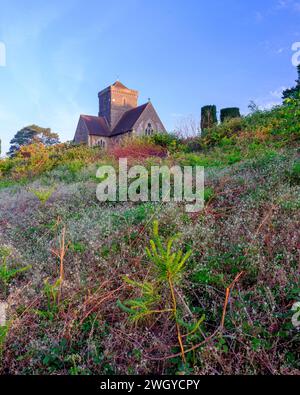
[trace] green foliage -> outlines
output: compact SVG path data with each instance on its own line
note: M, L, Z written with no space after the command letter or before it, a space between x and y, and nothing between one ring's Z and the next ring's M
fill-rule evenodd
M209 105L201 108L201 128L202 132L206 131L207 129L212 128L216 123L217 125L217 110L215 105Z
M46 177L50 171L57 169L57 173L61 173L60 180L69 179L69 182L73 182L86 165L97 163L104 158L108 162L107 154L99 149L89 147L84 145L74 146L67 144L60 144L53 146L46 146L41 143L35 143L30 145L22 145L16 154L10 158L0 159L0 177L12 178L16 180L32 178L42 174Z
M165 247L158 230L158 222L154 220L153 227L153 239L150 240L150 247L146 249L147 256L154 265L154 278L152 282L146 282L140 283L129 279L125 276L124 281L131 285L136 289L140 289L141 295L139 298L128 300L122 303L118 300L118 305L125 311L128 313L133 321L137 321L146 317L152 314L171 311L166 306L161 310L155 310L154 307L157 306L162 299L162 295L165 288L171 284L178 284L185 269L185 265L192 252L191 250L185 253L180 249L174 252L173 247L174 242L178 239L178 235L171 237Z
M204 190L204 200L205 202L209 202L215 195L215 193L213 189L213 188L210 187L206 187Z
M212 127L207 129L203 135L202 143L204 147L209 147L217 145L231 145L235 144L235 140L238 134L242 131L244 126L244 122L242 118L235 118L231 119L225 120L221 124L217 125L217 124Z
M58 311L59 303L59 296L61 285L61 279L56 280L53 284L49 284L49 279L44 280L44 285L43 292L46 297L47 301L47 311L50 313L54 313L54 314Z
M297 67L298 74L298 78L296 81L296 86L289 89L287 89L284 91L283 92L283 100L285 101L291 99L297 99L295 98L299 97L300 89L300 63Z
M86 251L86 247L83 243L77 242L73 242L75 243L71 243L70 248L72 250L75 252L82 254L83 253Z
M178 239L178 235L171 237L167 243L167 247L164 247L160 236L158 230L158 222L154 220L153 229L153 238L150 242L150 248L146 247L146 252L150 260L155 264L157 272L157 277L159 281L167 282L171 277L173 283L177 283L180 279L183 271L184 271L186 262L192 254L191 250L185 253L185 255L181 249L175 252L172 252L173 243Z
M199 136L195 137L192 137L185 139L183 143L185 148L183 151L189 153L202 151L203 145L202 147L201 137Z
M16 269L17 268L10 268L7 261L11 254L11 250L5 247L1 247L0 250L0 260L2 260L1 264L0 265L0 284L1 282L4 289L5 294L6 294L8 285L12 280L14 278L21 273L25 272L31 268L31 266L29 265L25 267Z
M29 191L33 193L39 200L42 205L45 205L47 201L48 201L55 191L55 189L54 187L50 189L38 189L30 188Z
M287 98L285 104L264 112L253 106L249 116L227 121L206 131L201 138L175 140L165 135L157 137L154 143L169 150L168 156L151 159L155 164L208 166L205 199L211 206L198 216L187 215L181 205L163 206L162 211L157 204L140 204L100 205L95 200L95 187L91 176L99 163L114 163L108 153L83 146L58 145L54 148L41 145L23 146L14 158L0 160L0 188L11 187L1 191L0 218L1 236L34 262L34 288L29 288L26 275L22 284L22 292L17 299L16 312L27 312L21 316L24 325L7 338L8 327L0 328L0 350L5 341L5 360L18 374L95 374L111 372L156 373L218 373L263 374L271 371L293 373L299 369L298 333L291 323L292 313L289 308L299 296L297 241L299 202L299 97ZM60 282L37 283L42 273L52 274L53 267L49 263L49 244L53 245L57 230L53 217L67 222L71 241L67 272L69 288L59 297ZM232 289L225 322L226 332L185 355L187 363L183 366L180 356L165 360L163 364L152 364L151 357L164 357L177 352L175 328L177 324L182 332L184 350L204 342L218 327L224 302L225 289L242 269L245 273L239 284ZM28 181L41 175L34 185L45 185L40 197L36 195L41 202L48 200L47 192L58 179L59 194L53 195L42 218L35 205L28 204L28 187L22 189L20 180ZM156 222L150 246L147 227L155 214L160 220L160 233ZM179 267L187 253L185 245L194 251L192 264ZM34 295L40 310L27 309L28 298ZM122 288L117 273L127 273ZM104 361L108 355L114 360L114 368ZM150 162L142 156L137 162L149 166ZM151 344L151 335L158 338L157 348ZM68 334L68 341L57 341L64 333ZM113 301L122 299L116 304L127 314L122 314ZM180 230L182 243L174 236ZM12 215L11 207L17 207L16 214ZM174 308L173 288L177 304ZM146 257L141 253L148 246ZM202 325L205 313L207 325ZM241 161L238 166L228 166ZM130 318L135 324L123 319ZM76 182L76 187L67 183ZM146 327L145 334L139 332Z
M8 159L1 159L0 157L0 177L4 175L5 175L9 174L14 165L14 162Z
M167 149L168 151L172 153L182 149L182 144L181 140L176 134L168 133L155 133L157 134L153 134L150 138L150 141L156 145L160 146Z
M132 286L136 289L140 289L141 295L139 298L131 299L124 302L118 301L117 304L122 310L128 313L133 322L136 322L140 320L145 318L145 317L154 313L154 306L158 304L161 298L156 291L154 283L147 282L141 283L131 280L127 277L123 277L124 281Z
M291 97L286 99L283 105L275 107L270 110L260 110L253 103L251 106L251 113L245 117L228 119L225 115L223 122L204 131L202 138L202 145L204 148L216 146L224 147L232 145L236 145L246 151L253 142L260 145L265 144L277 143L283 146L299 140L300 136L300 91Z
M10 149L8 153L9 156L14 156L21 146L30 145L34 143L41 143L46 146L54 145L59 143L59 138L57 134L51 132L51 129L47 128L42 128L36 125L30 125L18 131L10 143L11 145Z
M236 107L231 107L233 108L227 108L221 109L220 113L220 117L221 123L222 123L231 119L237 118L241 118L240 109Z
M298 162L294 163L290 173L290 178L292 183L298 185L300 185L300 161L296 161Z
M245 126L244 128L246 133L244 137L245 141L249 143L250 138L258 142L265 141L273 142L271 141L278 141L282 146L293 142L299 140L300 136L300 91L291 97L286 99L283 105L274 107L273 109L263 111L257 109L250 114L245 119Z
M1 367L1 362L3 355L4 347L5 343L9 330L9 324L2 326L0 326L0 365Z
M193 275L193 280L197 283L211 285L211 286L224 287L224 276L221 274L216 274L212 272L209 268L205 267L203 268L202 268Z

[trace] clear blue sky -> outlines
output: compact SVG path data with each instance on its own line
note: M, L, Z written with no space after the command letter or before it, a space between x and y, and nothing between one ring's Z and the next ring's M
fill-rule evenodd
M97 92L119 78L126 86L140 90L141 105L150 96L168 130L172 130L180 120L190 114L198 119L201 105L216 104L219 109L224 106L238 106L246 113L249 100L255 100L260 106L269 106L280 101L278 92L284 87L291 86L296 78L296 71L291 62L292 52L291 47L294 42L300 41L300 0L210 0L109 0L56 0L48 1L26 0L0 0L0 41L6 45L7 67L0 67L0 135L3 151L7 151L9 142L15 133L24 126L34 123L44 127L49 127L60 134L62 141L72 139L80 113L97 114Z

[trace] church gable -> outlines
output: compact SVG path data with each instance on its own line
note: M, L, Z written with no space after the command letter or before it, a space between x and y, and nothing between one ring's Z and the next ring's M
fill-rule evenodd
M88 143L89 137L89 132L84 120L82 117L83 116L80 116L78 124L76 130L74 138L74 142L77 144L84 143Z
M151 135L155 133L166 133L166 130L160 119L151 102L149 102L144 110L136 122L133 127L133 131L134 130L136 135Z

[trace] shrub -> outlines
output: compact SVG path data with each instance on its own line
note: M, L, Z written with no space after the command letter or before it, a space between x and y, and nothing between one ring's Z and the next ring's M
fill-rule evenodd
M32 177L37 175L45 171L50 170L53 166L50 159L50 154L49 150L42 143L39 143L26 146L21 146L20 149L16 155L16 162L13 164L17 164L12 168L12 174L13 178L18 179L27 176ZM11 160L14 161L14 159Z
M244 122L242 118L233 118L235 119L230 119L224 122L209 129L207 129L203 137L202 142L203 146L208 147L216 145L221 144L221 145L225 143L226 145L235 144L235 140L238 134L242 131L244 126Z
M8 286L11 281L15 277L19 274L30 269L31 267L30 265L20 268L11 268L8 264L8 258L10 257L11 253L10 249L9 249L5 247L1 247L0 250L0 283L3 289L4 293L4 295L6 295Z
M158 146L160 146L166 149L170 152L172 153L179 150L183 148L181 139L175 134L167 133L158 133L156 134L155 134L150 137L150 141L154 144Z
M51 197L55 191L55 188L53 187L50 189L37 189L31 188L29 189L38 199L42 205L45 205L47 202Z
M156 157L163 158L167 156L167 150L161 146L156 145L150 141L147 141L147 139L132 138L130 139L126 139L121 145L117 145L109 149L108 153L116 159L122 158L141 159L145 159L149 157Z
M14 162L8 158L4 159L0 159L0 177L8 175L13 167Z
M17 154L12 158L0 160L0 177L12 177L15 179L27 178L32 178L46 172L58 167L63 167L73 177L86 165L92 163L97 163L108 155L98 148L91 148L85 145L81 145L75 146L67 144L59 144L51 147L47 147L40 143L21 147Z
M297 161L293 166L291 171L290 174L290 178L292 183L295 184L300 185L300 161Z
M202 151L200 150L202 150L201 136L197 137L191 137L184 140L183 143L184 144L186 148L185 151L189 153Z
M135 322L153 316L167 314L174 320L176 328L177 336L183 362L185 362L185 352L181 330L181 326L186 326L181 317L180 311L175 290L175 287L180 285L183 275L186 270L186 264L192 253L191 249L185 253L181 249L173 250L173 245L179 236L172 236L165 244L159 234L158 223L156 220L153 225L153 238L150 242L150 247L146 249L147 256L153 265L153 280L140 283L129 279L128 277L124 277L125 282L129 284L135 289L140 291L141 295L140 297L122 302L118 301L119 307L129 314L130 318ZM200 319L193 323L189 334L194 333L205 319L203 315Z

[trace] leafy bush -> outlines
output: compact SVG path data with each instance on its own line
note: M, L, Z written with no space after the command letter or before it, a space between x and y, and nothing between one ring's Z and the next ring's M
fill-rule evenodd
M194 137L188 138L183 141L183 143L185 147L184 151L189 153L202 151L203 146L202 145L201 137L200 136L198 137Z
M165 158L167 154L167 150L161 146L156 145L150 141L147 141L147 139L134 138L130 138L123 141L121 145L117 145L109 149L108 153L116 159L122 158L139 159L145 159L151 157Z
M76 146L65 144L59 144L51 147L47 147L40 143L22 146L14 157L0 160L0 177L11 177L17 180L28 177L28 178L32 178L58 167L65 166L65 169L74 177L85 165L98 162L107 155L98 148L93 148L83 145Z
M202 143L203 147L210 147L218 145L222 146L235 144L246 147L253 142L260 143L277 143L284 146L300 139L300 92L297 97L286 99L284 105L277 106L270 110L260 110L256 107L252 113L245 117L224 120L224 122L208 129L203 133Z
M128 300L122 303L118 301L119 307L129 314L132 320L136 322L140 320L154 315L165 314L169 315L175 321L178 341L181 352L182 360L186 362L183 340L181 333L181 324L184 324L180 316L180 312L175 291L175 286L178 286L182 281L182 277L186 270L186 263L193 252L190 250L184 253L181 249L173 250L173 245L178 237L177 235L172 237L164 244L159 234L158 223L156 220L153 225L153 238L150 242L150 247L146 249L147 256L154 266L153 277L153 281L145 281L141 283L131 280L127 276L123 279L134 288L142 293L138 298ZM198 330L205 317L203 316L193 324L188 335Z
M202 143L204 147L208 147L224 143L229 144L235 144L236 136L242 131L244 126L244 122L242 118L234 118L224 121L222 124L216 125L214 127L207 129L203 135Z
M55 189L53 186L51 189L37 189L31 188L29 189L38 199L42 205L45 205L46 203L54 193Z
M8 262L8 258L10 257L11 253L10 249L9 249L5 247L1 247L0 250L0 260L2 261L0 264L0 283L2 286L5 296L7 292L7 288L12 279L15 277L19 274L30 269L31 267L29 264L28 266L21 268L13 268L9 267Z
M290 173L290 178L293 184L295 184L300 185L300 161L297 161L293 166Z
M160 146L166 149L170 152L172 153L182 149L182 142L180 138L175 134L169 133L158 133L156 134L155 134L150 137L150 141L154 144L158 146Z

